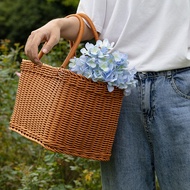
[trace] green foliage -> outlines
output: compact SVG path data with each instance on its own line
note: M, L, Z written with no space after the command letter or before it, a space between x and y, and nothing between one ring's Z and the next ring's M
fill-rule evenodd
M9 40L2 40L0 46L0 124L0 142L1 146L0 153L0 189L7 190L100 190L101 188L100 171L99 162L51 152L46 150L36 143L26 139L18 134L9 130L8 128L10 119L13 109L16 93L19 78L15 75L15 71L19 71L21 58L25 58L23 51L23 46L16 44L11 48ZM60 66L68 52L69 47L66 41L60 41L60 42L49 55L43 57L43 61L54 66Z
M100 181L100 173L97 162L83 159L81 158L75 158L71 156L61 154L57 154L46 151L43 150L41 156L42 160L38 160L41 161L36 166L25 168L25 174L21 181L22 187L18 190L43 189L54 190L58 189L73 190L97 190L101 188Z
M49 2L61 2L64 6L69 7L77 7L77 6L79 2L79 0L60 0L62 1L58 0L46 0Z
M20 56L20 52L23 47L24 46L19 46L19 44L15 44L15 48L10 48L8 47L9 41L7 40L1 42L0 51L0 83L4 85L0 85L0 108L1 106L0 114L1 112L0 119L0 124L7 124L7 121L10 116L11 111L14 105L9 103L14 101L16 92L15 93L15 88L17 84L18 80L18 78L16 78L15 72L18 70L19 66L19 61L16 59Z
M18 0L11 1L13 0L1 0L0 3L0 39L10 39L12 43L18 42L22 44L24 44L31 31L32 31L40 27L46 23L50 20L59 17L63 17L69 14L76 12L76 8L78 4L78 0L61 1L57 0L34 0L30 1Z

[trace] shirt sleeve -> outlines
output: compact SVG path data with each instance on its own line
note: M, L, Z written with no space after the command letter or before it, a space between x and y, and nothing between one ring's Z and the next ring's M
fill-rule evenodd
M89 16L89 17L93 22L95 26L97 31L100 33L102 32L104 24L106 12L106 1L108 0L80 0L77 10L77 13L83 13Z

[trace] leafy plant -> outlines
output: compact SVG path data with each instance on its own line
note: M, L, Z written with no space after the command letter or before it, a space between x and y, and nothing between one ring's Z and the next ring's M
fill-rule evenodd
M52 19L56 18L63 17L69 14L75 13L79 0L66 0L68 1L62 0L64 1L56 0L35 0L24 2L26 1L20 0L14 0L14 2L11 0L1 0L0 3L0 29L1 27L0 34L0 39L4 39L7 38L11 40L11 43L20 42L18 43L24 44L31 31L32 31L40 27Z
M26 58L23 52L23 46L16 44L11 48L9 40L2 40L0 46L0 107L0 141L1 145L0 154L0 185L1 189L6 190L65 190L100 190L101 188L100 171L99 162L94 161L51 152L46 150L36 143L33 142L8 129L9 123L13 108L19 79L14 72L20 72L20 63L22 58ZM68 52L69 46L67 42L62 39L59 44L53 49L51 53L43 57L42 61L53 66L60 66Z

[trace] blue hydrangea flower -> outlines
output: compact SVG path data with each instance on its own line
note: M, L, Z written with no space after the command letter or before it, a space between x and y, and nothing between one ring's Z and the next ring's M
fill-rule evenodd
M109 43L108 39L106 39L102 41L98 40L95 45L91 43L86 43L84 48L80 49L82 54L79 58L75 57L74 58L70 60L69 67L70 70L78 74L80 74L86 77L86 78L90 78L95 82L101 81L102 82L106 82L108 91L111 92L114 90L114 86L124 90L124 95L127 96L131 93L131 89L136 86L136 81L134 78L136 71L135 69L129 69L128 66L128 58L127 54L122 53L118 51L115 51L111 52L112 48L113 50L114 43Z

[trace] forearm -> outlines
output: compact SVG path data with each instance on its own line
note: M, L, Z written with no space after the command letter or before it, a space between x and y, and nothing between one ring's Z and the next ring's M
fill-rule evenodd
M62 18L53 20L52 22L56 22L54 23L57 24L60 28L60 37L61 37L68 40L74 41L76 39L79 29L79 20L75 17L71 17L67 18ZM82 40L89 40L93 38L93 34L90 28L85 24L84 33Z

